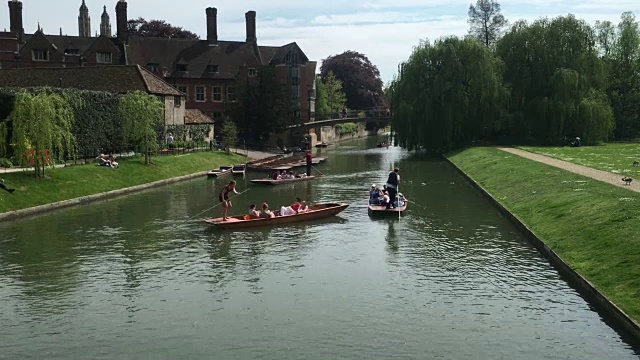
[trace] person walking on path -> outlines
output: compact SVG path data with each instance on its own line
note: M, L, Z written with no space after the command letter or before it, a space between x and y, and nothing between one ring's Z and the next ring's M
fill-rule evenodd
M306 167L307 176L311 176L312 157L311 151L309 150L305 153Z
M400 181L399 168L394 168L389 174L386 186L386 188L389 194L390 200L389 204L387 204L387 209L391 207L395 208L394 201L396 200L397 190Z

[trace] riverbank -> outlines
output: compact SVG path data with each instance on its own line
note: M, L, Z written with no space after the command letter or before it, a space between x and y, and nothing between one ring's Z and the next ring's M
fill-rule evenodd
M98 194L102 194L169 179L182 177L194 174L198 174L223 165L246 162L248 157L240 155L217 152L199 152L175 156L157 156L152 158L153 165L145 166L141 157L119 160L119 167L114 169L95 165L68 166L63 168L45 170L45 178L35 179L32 172L21 172L7 173L1 175L8 187L17 189L13 194L4 191L0 191L0 218L5 217L8 213L29 208L71 200Z
M488 192L507 210L518 219L573 269L589 281L610 300L618 306L636 322L640 321L640 239L637 235L637 222L640 217L640 194L586 177L493 148L472 148L447 156L450 160Z

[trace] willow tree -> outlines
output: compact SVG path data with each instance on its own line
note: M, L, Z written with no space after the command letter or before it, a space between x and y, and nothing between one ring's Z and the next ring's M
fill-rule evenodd
M126 139L130 144L138 146L144 150L145 158L145 165L151 164L151 153L156 151L158 146L158 130L163 121L164 104L156 97L140 91L135 91L122 96L119 101L119 112L123 122L123 131Z
M549 20L545 18L530 24L523 21L517 22L498 43L496 52L502 58L505 68L504 76L505 82L511 90L510 103L511 120L506 129L518 141L554 144L558 144L563 136L581 136L587 144L605 140L611 135L614 125L611 108L605 95L606 79L606 70L602 60L598 56L599 51L595 32L587 23L570 15ZM584 114L588 114L588 127L585 122Z
M11 145L18 160L22 163L33 161L35 177L39 177L44 175L46 165L53 165L48 161L56 159L60 161L64 161L65 152L71 157L75 156L75 141L72 132L72 125L75 117L72 107L64 94L51 92L48 88L35 94L24 91L16 93L14 108L8 119L12 125Z
M500 125L506 93L502 83L500 62L489 49L474 39L461 39L454 37L437 40L434 44L425 41L416 47L408 60L400 65L399 73L389 87L393 112L392 123L400 145L411 150L423 148L432 151L440 152L462 147L482 138L490 136Z

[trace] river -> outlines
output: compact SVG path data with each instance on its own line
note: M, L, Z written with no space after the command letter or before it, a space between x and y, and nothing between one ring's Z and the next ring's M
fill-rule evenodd
M198 359L388 359L393 358L506 359L638 359L640 348L624 341L523 237L476 191L444 161L410 154L398 148L376 148L377 138L367 138L319 151L330 159L318 168L325 176L313 182L277 187L254 187L248 180L259 175L251 173L239 181L238 190L252 189L234 200L234 213L244 212L248 204L267 201L273 206L291 203L296 195L313 202L338 201L351 204L337 217L308 223L235 232L217 231L188 218L210 207L223 181L202 179L0 225L0 358L13 359ZM372 219L367 215L365 198L372 183L382 184L391 165L400 167L402 193L417 202L402 219ZM221 215L219 207L208 214Z

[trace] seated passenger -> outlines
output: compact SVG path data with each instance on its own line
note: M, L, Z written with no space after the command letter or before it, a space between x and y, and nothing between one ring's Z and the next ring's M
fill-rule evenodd
M266 202L262 204L262 209L260 212L259 217L262 218L271 218L275 217L275 216L271 210L269 210L269 206Z
M256 209L256 205L255 204L251 204L249 208L249 218L252 219L260 218L260 212Z
M377 198L378 197L373 195L377 195L378 189L377 189L375 184L372 184L370 190L369 194L371 199Z
M388 194L389 193L385 191L384 194L379 200L380 201L379 204L382 205L386 206L390 204L390 198Z
M305 201L301 201L300 203L300 207L298 209L298 213L304 213L310 210L307 205Z
M282 206L280 210L280 216L285 216L294 215L296 212L289 206Z
M112 155L114 154L110 154L109 159L109 166L113 168L115 168L119 166L119 164L115 161L115 157Z
M290 206L295 212L299 212L298 211L301 205L302 200L298 197L296 197L296 202Z

